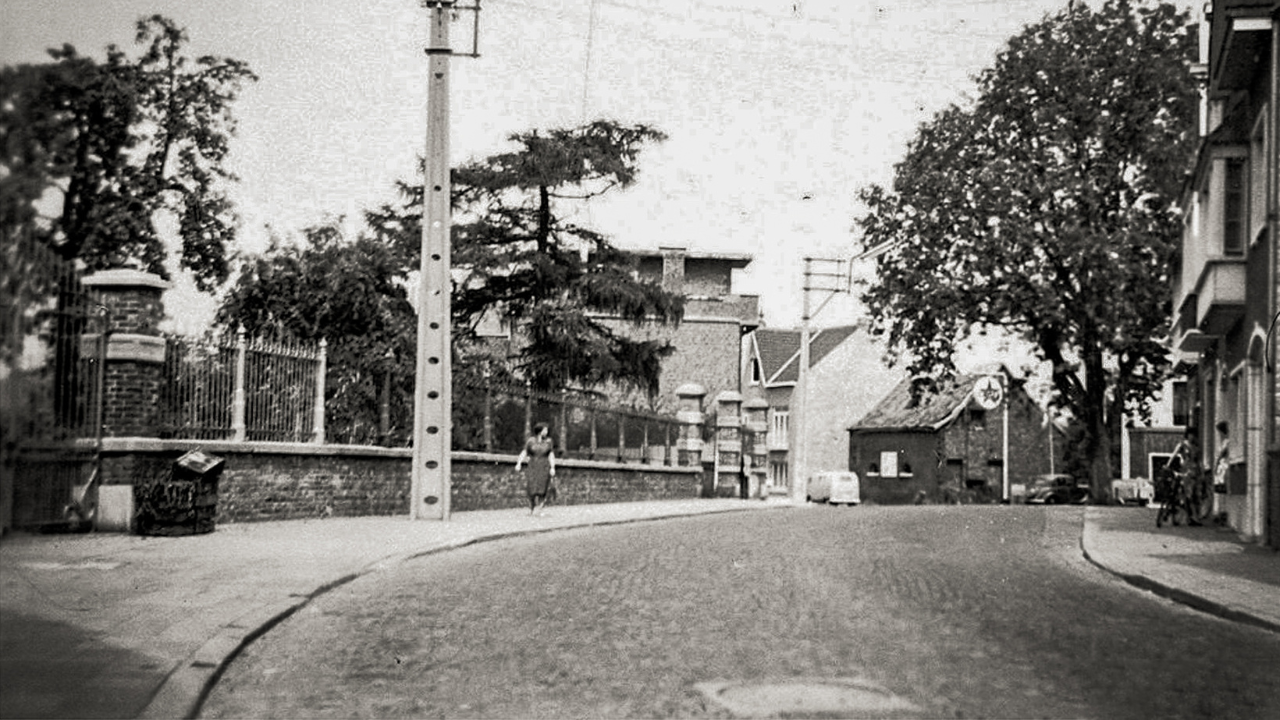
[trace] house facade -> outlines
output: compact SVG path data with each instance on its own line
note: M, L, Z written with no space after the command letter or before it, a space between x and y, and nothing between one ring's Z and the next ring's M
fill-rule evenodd
M1065 443L1061 432L1019 382L1002 369L988 373L959 375L936 392L912 399L910 379L903 379L863 418L848 428L848 468L860 474L863 500L885 504L958 501L997 502L1034 476L1060 471Z
M1188 382L1181 377L1166 382L1160 394L1151 402L1149 418L1127 418L1122 429L1120 479L1143 478L1153 480L1172 457L1188 426L1190 408L1188 402Z
M1280 407L1275 372L1278 343L1275 320L1280 304L1280 256L1276 249L1280 209L1279 111L1280 4L1274 0L1213 0L1201 26L1200 63L1196 69L1201 78L1200 141L1195 164L1183 194L1184 230L1172 274L1174 319L1169 340L1188 392L1189 422L1208 468L1225 446L1228 473L1215 494L1215 508L1243 538L1280 548Z
M792 477L796 453L803 442L807 473L846 469L848 451L846 429L850 423L865 414L901 375L885 367L880 360L882 352L860 327L852 325L811 330L804 426L803 432L793 421L800 399L795 395L799 372L801 332L794 329L760 328L745 339L742 374L743 394L747 401L765 402L767 459L764 470L766 487L774 494L788 494L803 499L803 486Z

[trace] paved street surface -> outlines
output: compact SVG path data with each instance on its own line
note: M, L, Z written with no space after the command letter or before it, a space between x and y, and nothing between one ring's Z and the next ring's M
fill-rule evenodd
M318 597L246 648L230 665L203 705L202 717L726 717L738 715L865 717L1280 718L1280 634L1243 622L1232 622L1136 588L1081 556L1082 507L863 507L724 514L515 537L390 564ZM1093 523L1118 535L1151 517L1147 509L1090 508ZM1095 562L1127 559L1096 535L1085 543ZM1157 546L1178 542L1178 532L1148 534ZM1242 593L1276 591L1265 577ZM1193 576L1195 557L1180 558Z

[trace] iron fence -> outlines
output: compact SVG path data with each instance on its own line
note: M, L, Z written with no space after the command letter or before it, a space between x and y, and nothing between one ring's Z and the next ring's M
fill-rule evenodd
M324 404L326 353L324 340L315 346L272 342L258 338L248 339L242 329L235 336L219 335L202 339L169 337L160 396L160 437L180 439L216 439L237 441L324 442Z
M679 436L679 423L674 417L613 405L595 393L565 391L552 393L479 381L468 381L455 378L453 389L453 446L455 450L518 453L535 424L546 423L550 426L558 457L663 465L677 465L676 442Z
M0 492L6 496L2 502L5 526L40 527L79 521L86 510L82 502L98 468L102 413L105 312L82 287L79 269L28 232L0 229L0 355Z

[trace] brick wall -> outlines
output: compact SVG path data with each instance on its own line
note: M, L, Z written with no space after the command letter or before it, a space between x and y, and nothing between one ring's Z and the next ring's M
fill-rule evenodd
M104 416L103 428L106 435L115 437L146 436L154 434L158 420L161 377L160 367L154 363L112 360L108 364L104 379Z
M160 292L157 288L145 287L117 289L113 287L110 292L97 291L96 296L109 309L113 332L149 334L155 333L164 315Z
M217 523L350 516L407 514L411 455L409 450L341 446L141 440L107 441L104 463L104 484L129 485L163 477L176 458L194 448L226 460L218 486ZM567 460L557 462L557 504L584 504L700 497L701 468L661 467ZM477 453L454 453L451 508L456 511L528 507L523 476L514 472L514 456Z

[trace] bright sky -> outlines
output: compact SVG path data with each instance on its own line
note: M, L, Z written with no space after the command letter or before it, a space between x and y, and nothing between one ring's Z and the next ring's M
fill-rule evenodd
M482 0L478 59L458 57L451 62L452 155L455 163L505 148L506 135L535 128L564 127L600 117L654 125L671 138L642 157L640 183L579 218L610 234L619 246L635 248L681 245L698 250L752 253L756 262L738 278L737 292L760 295L767 323L776 327L800 322L801 257L851 255L858 188L870 182L886 183L919 123L973 91L972 77L990 65L1007 38L1067 4L1062 0ZM242 181L232 194L242 216L245 247L261 247L267 223L285 233L332 215L357 216L360 210L392 198L394 180L409 177L425 143L427 11L415 0L4 0L0 8L0 64L45 61L44 49L70 42L82 53L101 58L108 42L132 49L133 22L158 11L189 29L192 54L217 54L245 60L262 79L248 87L235 107L240 125L229 162ZM857 310L843 297L814 319L823 326L854 321ZM470 22L466 15L451 30L455 50L469 50Z

